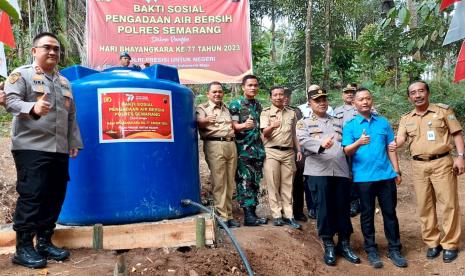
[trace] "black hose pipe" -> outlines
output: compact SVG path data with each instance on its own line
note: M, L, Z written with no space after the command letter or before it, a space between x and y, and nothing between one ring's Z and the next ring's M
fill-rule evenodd
M182 206L187 206L191 205L196 207L207 213L211 213L219 224L220 224L230 238L234 246L239 254L242 261L249 275L249 276L253 276L254 274L248 261L244 253L240 247L236 239L233 235L229 228L227 227L226 223L210 209L196 202L189 199L182 199L181 202Z

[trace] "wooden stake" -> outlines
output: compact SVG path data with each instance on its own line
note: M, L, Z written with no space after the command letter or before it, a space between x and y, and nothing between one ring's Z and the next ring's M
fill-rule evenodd
M205 223L205 217L197 217L196 220L196 245L198 248L202 248L205 247L205 228L206 230Z
M103 225L101 224L95 224L93 228L93 247L95 250L99 250L103 249Z
M117 261L115 265L113 276L127 276L128 274L126 263L126 253L121 253L117 251Z

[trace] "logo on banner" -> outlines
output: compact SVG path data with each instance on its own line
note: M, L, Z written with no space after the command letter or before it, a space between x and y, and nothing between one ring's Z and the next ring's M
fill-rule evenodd
M103 88L98 90L99 122L99 134L101 143L130 142L174 142L171 106L171 91L157 89L135 88Z

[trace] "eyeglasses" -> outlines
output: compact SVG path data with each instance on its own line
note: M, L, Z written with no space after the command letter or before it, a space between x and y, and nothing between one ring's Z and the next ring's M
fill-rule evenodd
M59 46L54 46L46 44L47 45L37 46L33 48L42 48L47 52L51 52L52 50L57 53L59 53L61 49Z

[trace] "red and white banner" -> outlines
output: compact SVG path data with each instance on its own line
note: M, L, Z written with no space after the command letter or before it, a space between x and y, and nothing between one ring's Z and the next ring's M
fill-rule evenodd
M132 63L141 66L145 63L156 64L163 64L178 67L181 83L207 83L213 81L232 83L240 82L243 76L252 72L250 23L249 16L249 0L136 0L132 1L122 0L87 0L87 26L88 66L99 70L119 65L119 52L126 51L132 56Z
M100 143L129 142L174 142L171 106L171 91L157 89L135 88L100 88L98 92L99 122L99 137Z

